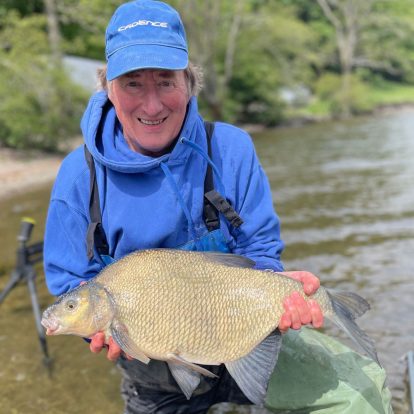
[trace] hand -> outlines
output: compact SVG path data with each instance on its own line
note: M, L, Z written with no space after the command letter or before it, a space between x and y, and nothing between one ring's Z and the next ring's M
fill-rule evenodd
M290 296L285 299L283 303L285 311L282 315L278 327L281 332L286 332L289 328L296 329L300 329L302 325L311 324L316 328L320 328L323 324L323 315L319 304L314 300L310 299L307 301L297 292L293 292ZM316 292L320 286L320 282L318 278L310 272L302 271L297 271L293 272L283 272L282 274L299 281L303 284L303 289L306 295L311 295Z
M91 352L95 353L99 353L104 347L108 349L107 354L107 359L114 362L123 354L128 360L132 360L133 358L126 354L122 352L122 351L118 344L114 341L112 337L110 337L107 343L104 332L98 332L90 338L91 340L90 345L89 345ZM82 285L86 283L86 281L83 281L79 284Z
M111 361L115 361L123 354L128 360L132 360L133 358L123 352L117 343L110 336L107 343L105 339L105 334L102 332L98 332L91 337L90 348L91 352L95 353L99 353L104 347L108 349L107 354L107 359Z

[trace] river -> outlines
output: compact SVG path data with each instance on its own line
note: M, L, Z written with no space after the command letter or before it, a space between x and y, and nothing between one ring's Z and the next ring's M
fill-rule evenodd
M282 128L254 134L254 139L258 154L271 183L275 206L282 222L282 236L286 243L283 259L287 269L305 269L319 275L324 285L358 292L371 303L372 310L360 319L359 325L376 341L379 357L388 374L388 382L393 394L393 405L396 414L408 412L405 377L406 366L404 355L414 347L414 190L414 113L408 110L390 114L341 122L323 123L291 128ZM122 406L118 389L119 374L102 355L91 355L82 341L74 337L58 337L47 340L54 362L52 371L48 372L43 366L26 287L23 283L12 291L0 307L0 413L37 414L120 413ZM0 289L7 283L16 248L16 234L21 216L30 215L37 219L33 240L41 239L50 187L0 203ZM37 282L41 306L46 307L52 300L45 288L40 266ZM215 413L254 412L223 405Z

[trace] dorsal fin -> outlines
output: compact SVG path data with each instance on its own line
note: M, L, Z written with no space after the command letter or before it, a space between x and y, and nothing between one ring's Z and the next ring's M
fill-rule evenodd
M256 262L253 260L243 256L229 253L211 252L202 252L198 254L205 256L206 260L230 267L252 268L255 266Z

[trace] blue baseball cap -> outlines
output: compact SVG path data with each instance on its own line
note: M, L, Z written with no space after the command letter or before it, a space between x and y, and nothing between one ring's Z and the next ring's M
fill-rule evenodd
M148 0L136 0L122 5L116 10L107 27L106 36L107 79L112 80L126 73L136 70L148 68L172 70L182 70L188 66L188 50L185 31L180 15L174 8L160 1Z

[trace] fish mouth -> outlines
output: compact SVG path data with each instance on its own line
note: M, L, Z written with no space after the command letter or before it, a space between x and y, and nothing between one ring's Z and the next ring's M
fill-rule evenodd
M43 317L41 321L42 326L45 328L46 328L46 335L56 335L59 331L61 327L61 326L57 320Z

